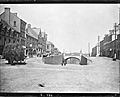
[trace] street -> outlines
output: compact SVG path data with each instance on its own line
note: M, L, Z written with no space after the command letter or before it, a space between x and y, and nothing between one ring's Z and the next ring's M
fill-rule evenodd
M89 62L88 65L70 64L68 64L65 66L49 64L45 64L43 63L41 58L39 57L36 57L32 58L28 58L26 61L27 64L25 65L18 65L12 66L8 64L0 63L0 76L1 80L0 85L0 91L3 92L23 92L48 93L48 92L53 93L57 92L58 93L92 93L97 92L97 93L101 92L106 93L119 93L119 68L120 62L119 60L115 61L112 61L112 58L102 57L90 57L88 58L92 60L92 62Z

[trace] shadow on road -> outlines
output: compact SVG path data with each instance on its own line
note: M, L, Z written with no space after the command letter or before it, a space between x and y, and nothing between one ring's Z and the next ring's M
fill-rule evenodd
M17 62L19 63L15 62L14 63L11 65L25 65L28 63L22 62ZM6 63L4 64L10 65L12 64L9 64L11 63Z

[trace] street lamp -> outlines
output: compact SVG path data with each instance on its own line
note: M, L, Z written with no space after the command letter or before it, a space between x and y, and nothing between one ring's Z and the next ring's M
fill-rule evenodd
M90 58L90 43L88 43L88 54Z

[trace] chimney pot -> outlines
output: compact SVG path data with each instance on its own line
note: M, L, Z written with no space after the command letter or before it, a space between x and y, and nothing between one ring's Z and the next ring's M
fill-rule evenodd
M9 25L10 23L10 8L5 8L4 11L5 9L4 13L5 11L5 20Z
M10 12L10 8L6 7L5 10L5 11L9 10Z
M31 24L28 24L28 28L31 28Z

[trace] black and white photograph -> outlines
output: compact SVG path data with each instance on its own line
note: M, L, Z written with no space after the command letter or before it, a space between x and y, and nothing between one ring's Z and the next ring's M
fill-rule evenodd
M70 3L66 4L56 4L0 4L0 92L5 93L68 93L120 93L120 4L71 4Z

